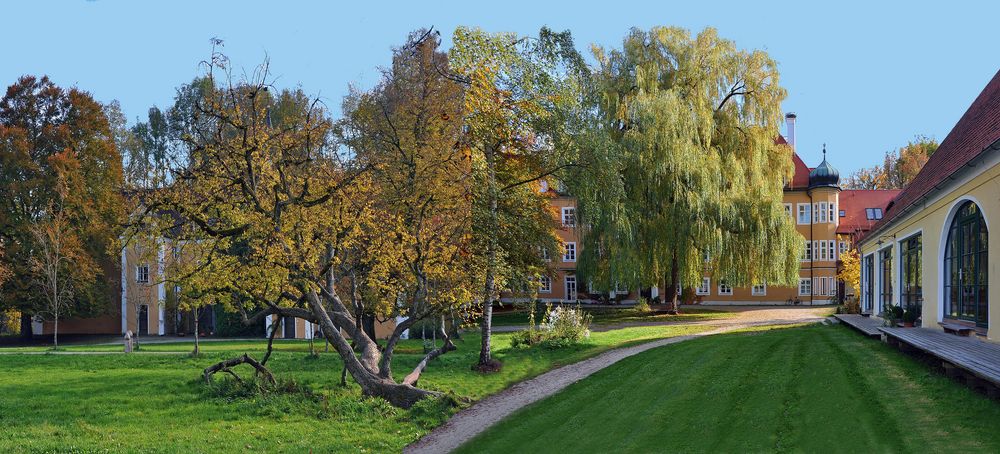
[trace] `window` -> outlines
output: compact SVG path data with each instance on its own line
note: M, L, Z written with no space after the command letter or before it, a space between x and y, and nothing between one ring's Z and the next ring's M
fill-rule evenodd
M810 279L806 278L800 278L799 283L799 293L798 291L799 296L806 296L811 295L812 289L812 283Z
M725 281L721 281L719 285L718 290L718 294L721 295L732 295L733 291L732 287L728 285Z
M564 207L561 209L562 225L565 227L576 227L575 207Z
M704 277L701 285L696 290L696 295L710 295L710 278Z
M751 292L752 296L766 296L766 283L761 283L763 284L754 285Z
M793 219L794 219L792 208L792 204L790 203L784 203L783 206L784 204L785 215Z
M828 296L832 296L836 295L836 280L832 277L819 277L813 279L812 290L813 290L812 295Z
M959 209L950 225L944 260L944 313L945 317L973 322L978 326L986 327L988 322L988 280L987 276L988 262L987 252L988 246L988 229L978 206L972 202L965 202Z
M879 220L883 218L883 212L881 208L866 208L865 213L866 211L866 219L871 220Z
M874 254L870 254L863 259L862 268L861 284L863 289L862 311L870 313L873 311L874 293Z
M148 264L147 264L137 266L136 273L136 283L149 283L149 268Z
M803 255L801 259L803 261L808 261L812 260L812 244L809 240L805 240L805 246L803 250Z
M575 276L565 276L564 280L565 288L566 299L572 301L577 300L577 282Z
M836 204L832 202L828 204L828 219L830 223L838 223L838 221L834 214L836 210Z
M547 262L551 261L551 258L547 249L548 248L542 247L540 250L540 254L542 259Z
M902 241L900 245L900 276L901 306L906 307L917 305L922 305L922 275L921 268L922 258L921 235L917 234Z
M817 241L813 241L813 249L815 252L814 258L818 261L823 261L827 260L827 250L825 246L825 240L819 240Z
M814 204L815 218L815 223L828 223L828 209L829 205L828 202L819 202Z
M839 246L839 253L841 257L847 252L848 248L848 244L844 241L840 241Z
M797 204L797 224L811 224L811 219L810 204L806 203Z
M846 217L846 213L845 210L839 210L839 217Z
M828 240L827 245L828 253L828 257L830 261L835 261L836 259L836 241L834 240Z
M892 304L892 283L891 279L892 259L892 247L887 247L879 252L880 267L879 271L880 287L879 307L884 310L887 305Z
M550 277L544 275L539 278L539 293L551 293L552 289L551 287L552 281Z
M875 219L880 220L883 218L883 213L882 208L875 208L874 211L875 215Z
M576 262L576 242L568 242L564 243L564 247L563 262Z

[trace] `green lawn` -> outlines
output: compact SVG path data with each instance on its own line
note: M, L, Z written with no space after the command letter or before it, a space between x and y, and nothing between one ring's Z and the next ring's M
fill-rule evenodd
M307 356L307 343L300 341L280 341L270 364L279 378L292 378L318 395L279 394L262 397L223 397L209 391L200 379L200 370L214 362L246 351L261 352L265 342L203 342L203 357L193 359L183 355L0 355L0 452L47 451L107 451L211 452L215 451L318 452L396 452L442 422L457 409L438 401L428 401L406 411L393 408L378 399L361 399L357 385L339 388L340 363L332 352L314 359ZM694 333L707 328L654 326L630 328L592 334L587 344L559 350L509 348L509 334L495 336L495 355L505 363L501 373L483 376L469 369L478 354L479 338L469 333L458 344L459 349L431 363L421 380L422 386L445 392L461 401L475 400L563 364L577 361L614 347L643 340ZM395 372L401 379L420 359L421 341L404 341L395 358ZM143 346L150 351L190 351L191 342ZM70 347L77 350L119 350L120 346Z
M515 414L466 445L462 452L751 452L774 451L817 452L1000 452L1000 405L932 371L928 366L841 326L813 326L714 336L659 348L631 357Z
M697 308L683 308L682 313L673 315L663 312L655 311L640 313L628 307L616 308L589 308L580 306L592 316L593 323L597 325L633 322L690 322L723 319L737 317L740 313L733 311L725 311ZM493 316L493 324L498 326L527 325L529 320L529 310L520 308L512 311L495 312ZM542 323L545 313L545 306L540 306L535 309L535 323Z

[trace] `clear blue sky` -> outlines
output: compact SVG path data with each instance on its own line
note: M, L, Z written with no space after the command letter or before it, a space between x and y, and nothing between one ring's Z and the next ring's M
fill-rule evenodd
M879 161L882 154L920 134L942 139L1000 66L997 29L1000 4L993 2L973 6L956 0L926 7L914 3L852 2L741 2L715 2L690 0L682 2L580 1L561 3L538 1L383 2L379 1L319 2L189 1L129 2L121 0L37 0L5 3L2 8L0 82L6 87L22 74L48 74L58 85L75 85L90 92L103 103L118 98L131 123L152 105L169 106L176 86L199 74L198 62L209 57L211 36L221 37L233 64L249 70L269 55L278 86L300 85L309 93L321 96L336 113L350 83L368 88L378 80L377 68L389 62L390 47L401 44L410 30L431 25L442 31L446 44L456 25L477 25L487 30L534 34L543 24L557 30L570 29L582 51L592 43L617 47L629 28L672 24L696 31L710 25L741 47L765 49L779 62L782 80L789 93L784 110L798 113L798 151L811 167L819 162L821 145L826 142L832 164L844 174Z

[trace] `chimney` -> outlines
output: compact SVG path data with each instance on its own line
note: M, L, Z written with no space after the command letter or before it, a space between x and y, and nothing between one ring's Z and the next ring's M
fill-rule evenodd
M786 138L786 142L795 150L796 139L795 135L795 131L796 113L790 112L785 115L786 121L787 131Z

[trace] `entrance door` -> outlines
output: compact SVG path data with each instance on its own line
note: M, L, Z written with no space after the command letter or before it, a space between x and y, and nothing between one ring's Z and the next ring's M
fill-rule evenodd
M138 323L138 335L148 335L148 328L149 323L148 316L148 305L143 304L139 306Z
M289 316L283 317L284 339L292 339L296 338L296 318Z

